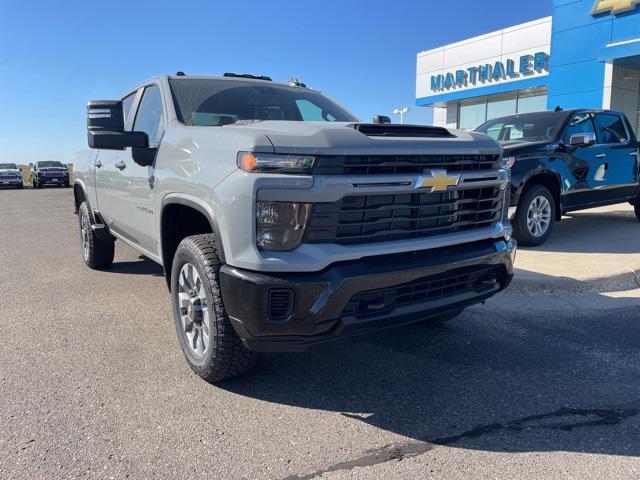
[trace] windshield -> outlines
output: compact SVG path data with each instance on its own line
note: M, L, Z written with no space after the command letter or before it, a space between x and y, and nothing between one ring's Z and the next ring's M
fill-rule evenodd
M0 170L5 169L10 169L17 170L18 168L16 164L12 163L0 163Z
M561 127L563 122L566 117L566 112L538 112L499 118L488 121L477 128L476 131L487 134L494 139L502 142L515 141L542 141L547 140L555 136Z
M51 167L58 168L65 168L63 164L61 162L57 161L43 161L38 163L38 168L53 168Z
M221 126L243 121L274 120L300 121L357 122L357 118L323 95L305 88L284 86L265 81L250 82L246 81L211 79L181 78L169 80L179 120L184 124L192 126Z

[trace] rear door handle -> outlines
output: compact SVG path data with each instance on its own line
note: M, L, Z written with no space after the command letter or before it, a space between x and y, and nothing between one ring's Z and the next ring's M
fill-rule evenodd
M126 167L126 165L124 161L120 161L115 164L115 167L120 170L124 170Z
M633 156L639 157L637 156L639 155L637 151L633 152L628 153L630 154L628 155Z
M597 154L596 157L597 158L601 159L602 158L606 158L607 156L607 154L603 153L599 153L601 154Z
M102 162L100 160L96 160L94 163L95 167L97 168L101 168L102 166Z

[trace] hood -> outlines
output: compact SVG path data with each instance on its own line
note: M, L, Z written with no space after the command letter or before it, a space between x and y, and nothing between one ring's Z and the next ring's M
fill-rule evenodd
M386 155L455 154L500 154L501 146L488 136L475 132L439 129L432 127L387 124L379 125L333 122L264 121L247 124L233 124L221 128L233 130L241 130L249 134L264 134L272 144L276 153L321 154L330 155ZM409 133L413 129L411 136L403 136ZM424 132L418 134L423 136L415 136L416 132ZM385 134L385 128L390 131Z
M513 141L509 141L501 142L505 155L512 154L517 154L521 152L537 150L545 148L549 144L554 142L552 140L538 141L532 141L517 140Z

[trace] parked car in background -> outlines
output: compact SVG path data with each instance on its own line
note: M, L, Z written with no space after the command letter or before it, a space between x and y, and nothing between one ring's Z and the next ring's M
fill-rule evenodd
M572 211L619 203L629 202L634 206L636 215L640 221L640 204L638 143L630 123L623 113L609 110L558 110L554 111L537 112L492 119L475 130L486 134L502 143L505 156L511 166L511 205L515 212L512 217L515 238L523 245L540 245L548 239L552 232L555 221L559 221L562 215Z
M14 186L19 189L23 189L23 180L22 175L18 167L15 163L0 163L0 186Z
M40 161L35 164L32 174L32 183L34 188L41 188L46 185L56 185L66 187L70 187L70 178L68 169L64 164L58 161Z
M92 150L78 153L74 189L83 258L90 268L107 268L113 261L116 238L162 265L171 292L177 336L188 363L197 374L213 383L240 374L252 367L257 351L298 351L336 338L419 321L444 321L506 288L512 278L515 247L507 214L509 171L503 161L500 144L485 135L434 127L364 123L327 97L293 80L288 86L257 76L228 74L223 77L192 77L183 74L153 78L127 91L121 100L88 103L88 143Z

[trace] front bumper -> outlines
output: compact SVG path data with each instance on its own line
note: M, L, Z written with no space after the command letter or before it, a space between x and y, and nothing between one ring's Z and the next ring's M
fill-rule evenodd
M361 260L340 262L314 273L259 273L224 265L219 272L224 304L233 326L247 348L257 351L302 351L311 345L342 337L414 322L484 301L506 287L512 279L516 245L514 240L487 240L458 246L366 258ZM440 279L447 276L459 279L471 272L486 267L491 269L494 280L487 281L486 276L481 282L476 278L466 288L439 290L450 294L442 295L425 294L402 304L378 305L364 313L352 309L354 298L363 291L365 296L386 289L400 290L394 287L435 282L444 285ZM289 292L290 309L285 317L270 318L274 291Z
M0 185L14 185L14 186L23 184L23 182L22 178L16 177L17 178L13 178L7 179L9 178L0 179Z
M69 177L41 177L37 180L42 184L68 184L70 180L69 181Z

